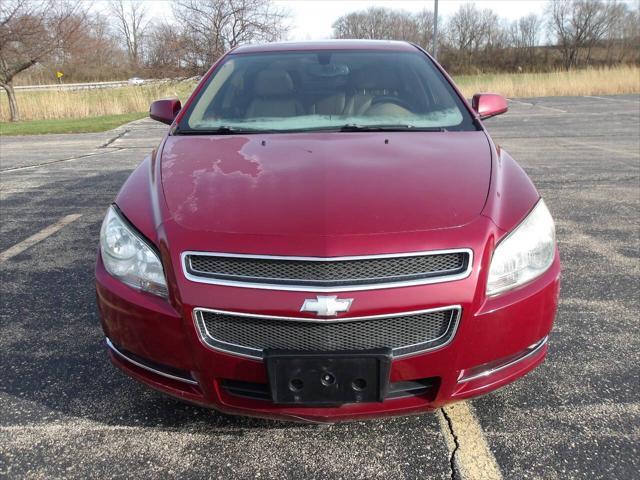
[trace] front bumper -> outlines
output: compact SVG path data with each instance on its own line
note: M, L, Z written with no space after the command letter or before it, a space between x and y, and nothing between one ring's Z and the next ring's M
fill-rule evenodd
M396 385L418 381L430 386L416 393L389 399L382 402L349 404L336 407L299 407L276 405L254 392L267 384L267 373L262 361L233 355L211 349L200 341L192 317L193 308L204 306L181 304L179 309L162 299L136 291L108 275L99 257L96 269L96 282L98 303L111 361L126 373L149 386L187 401L232 414L317 422L331 422L379 416L412 414L435 409L451 402L487 393L515 380L533 369L543 361L548 349L546 340L551 330L557 306L560 280L560 264L557 253L552 267L543 275L529 284L494 298L487 298L477 293L462 306L462 315L455 337L447 345L432 351L396 359L392 363L390 381ZM402 289L407 299L429 297L431 307L446 305L451 299L452 285L427 285ZM227 387L230 382L247 386L249 395ZM236 294L234 287L215 287L220 294ZM384 294L371 297L372 292L358 294L378 299L384 304ZM247 300L252 290L244 290Z

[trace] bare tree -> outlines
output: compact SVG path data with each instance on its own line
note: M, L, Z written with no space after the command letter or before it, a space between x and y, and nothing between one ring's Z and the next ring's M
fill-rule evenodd
M509 43L515 50L513 59L520 69L521 64L525 64L531 66L535 63L535 49L539 42L542 25L542 18L535 14L530 14L513 21L509 28Z
M6 91L10 109L11 121L18 121L20 117L17 100L13 86L15 76L29 69L45 58L50 55L72 36L81 27L86 14L79 1L71 3L52 0L35 1L21 0L1 0L0 5L0 86Z
M541 18L535 14L530 14L512 22L511 31L511 42L514 47L530 49L538 45L542 24Z
M177 0L173 7L174 14L183 30L183 36L187 44L190 55L186 60L194 70L201 71L206 68L226 51L240 44L255 41L275 41L286 37L289 29L287 22L289 15L285 10L277 7L269 0Z
M604 40L606 44L606 62L610 64L616 62L624 62L628 53L637 52L640 48L639 35L640 15L640 4L636 3L636 9L630 8L629 4L615 1L610 4L608 13L609 17L607 30Z
M332 25L334 38L345 39L371 39L371 33L365 27L365 23L361 12L353 12L340 17Z
M355 12L339 17L332 25L334 38L376 39L393 40L403 40L418 44L425 47L429 47L433 34L433 25L434 19L432 11L426 9L415 14L406 11L372 7L366 10Z
M509 42L508 36L508 25L505 20L500 18L496 13L489 9L484 9L481 14L481 27L484 34L481 46L490 53L493 51L506 48Z
M414 18L415 18L418 35L417 43L427 50L431 49L434 31L434 12L430 10L425 9L415 14Z
M184 60L189 54L185 39L179 30L173 25L164 22L153 25L153 26L148 34L146 59L150 68L157 74L164 76L171 75L179 75L184 65Z
M489 9L481 11L473 4L464 4L452 15L447 24L447 38L449 45L459 53L459 61L466 67L472 64L473 56L488 44L494 25L497 21L497 16ZM496 34L494 31L493 35L495 38Z
M637 60L640 49L640 4L636 3L636 9L629 9L625 15L621 25L622 46L619 61L625 61L627 52L629 52L632 59L634 54Z
M66 79L73 81L91 81L110 80L128 74L128 55L121 47L119 39L115 37L108 17L99 13L89 13L79 27L72 35L62 41L58 49L41 62L45 70L63 69Z
M149 24L149 18L142 0L111 0L110 7L110 11L115 20L115 26L120 36L124 41L126 45L130 66L137 69L141 59L141 52L144 34Z
M610 18L609 10L613 2L604 3L600 0L555 0L550 3L547 12L549 29L556 39L562 52L564 68L570 69L579 65L581 49L586 52L585 61L589 63L592 48L604 37L609 26Z

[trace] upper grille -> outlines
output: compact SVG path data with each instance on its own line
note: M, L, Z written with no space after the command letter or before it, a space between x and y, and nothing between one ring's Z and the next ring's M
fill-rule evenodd
M330 289L343 290L350 287L354 289L379 288L396 284L415 284L449 280L459 278L469 273L471 251L467 249L443 252L423 252L409 255L323 258L307 257L259 257L255 256L189 252L184 255L185 274L192 280L226 284L249 284L258 288L268 286L285 289L316 290Z
M264 350L269 348L304 351L346 351L391 348L394 356L400 356L436 348L450 341L457 327L460 311L460 307L449 307L442 309L407 313L388 316L349 318L337 320L320 320L300 318L265 317L227 312L196 309L196 323L203 341L213 348L252 357L261 358Z

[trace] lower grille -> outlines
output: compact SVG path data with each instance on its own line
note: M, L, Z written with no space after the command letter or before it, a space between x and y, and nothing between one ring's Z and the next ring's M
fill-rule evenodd
M106 343L109 349L120 358L138 367L151 372L157 375L193 385L198 385L189 372L169 366L160 364L139 356L120 347L115 344L107 337L106 339Z
M383 348L390 348L395 358L441 347L452 339L458 324L461 310L458 306L381 316L347 318L335 320L319 320L303 318L272 317L213 310L195 309L196 325L203 341L212 348L254 358L262 358L264 348L304 351L353 351Z

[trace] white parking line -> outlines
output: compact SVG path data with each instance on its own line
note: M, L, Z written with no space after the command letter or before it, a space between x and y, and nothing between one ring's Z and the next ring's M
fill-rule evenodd
M82 214L72 214L64 217L56 223L48 226L22 241L0 253L0 263L1 263L21 253L32 246L48 237L64 227L65 226L73 222L82 216Z
M452 457L452 465L457 474L456 478L464 480L502 480L502 474L495 458L490 450L481 427L474 413L473 408L469 402L465 401L444 407L439 412L438 417L441 429L446 441L449 452Z
M573 140L568 140L563 137L562 142L571 146L576 146L599 150L610 153L613 153L619 155L628 156L634 158L640 157L640 149L635 151L631 151L615 148L611 148L581 141ZM626 164L626 162L622 162Z
M637 105L638 101L629 99L611 98L596 96L585 95L584 98L590 98L602 100L612 101L616 102L633 103Z
M507 99L510 103L511 102L528 106L533 106L533 104L531 103L521 101L509 98Z
M539 108L545 109L562 113L567 113L567 111L558 108L545 106L544 105L536 104L535 106Z
M568 111L553 107L542 106L544 105L530 103L512 99L508 99L509 102L512 102L518 104L532 107L536 107L549 110L554 111L561 113L568 113L566 112Z

